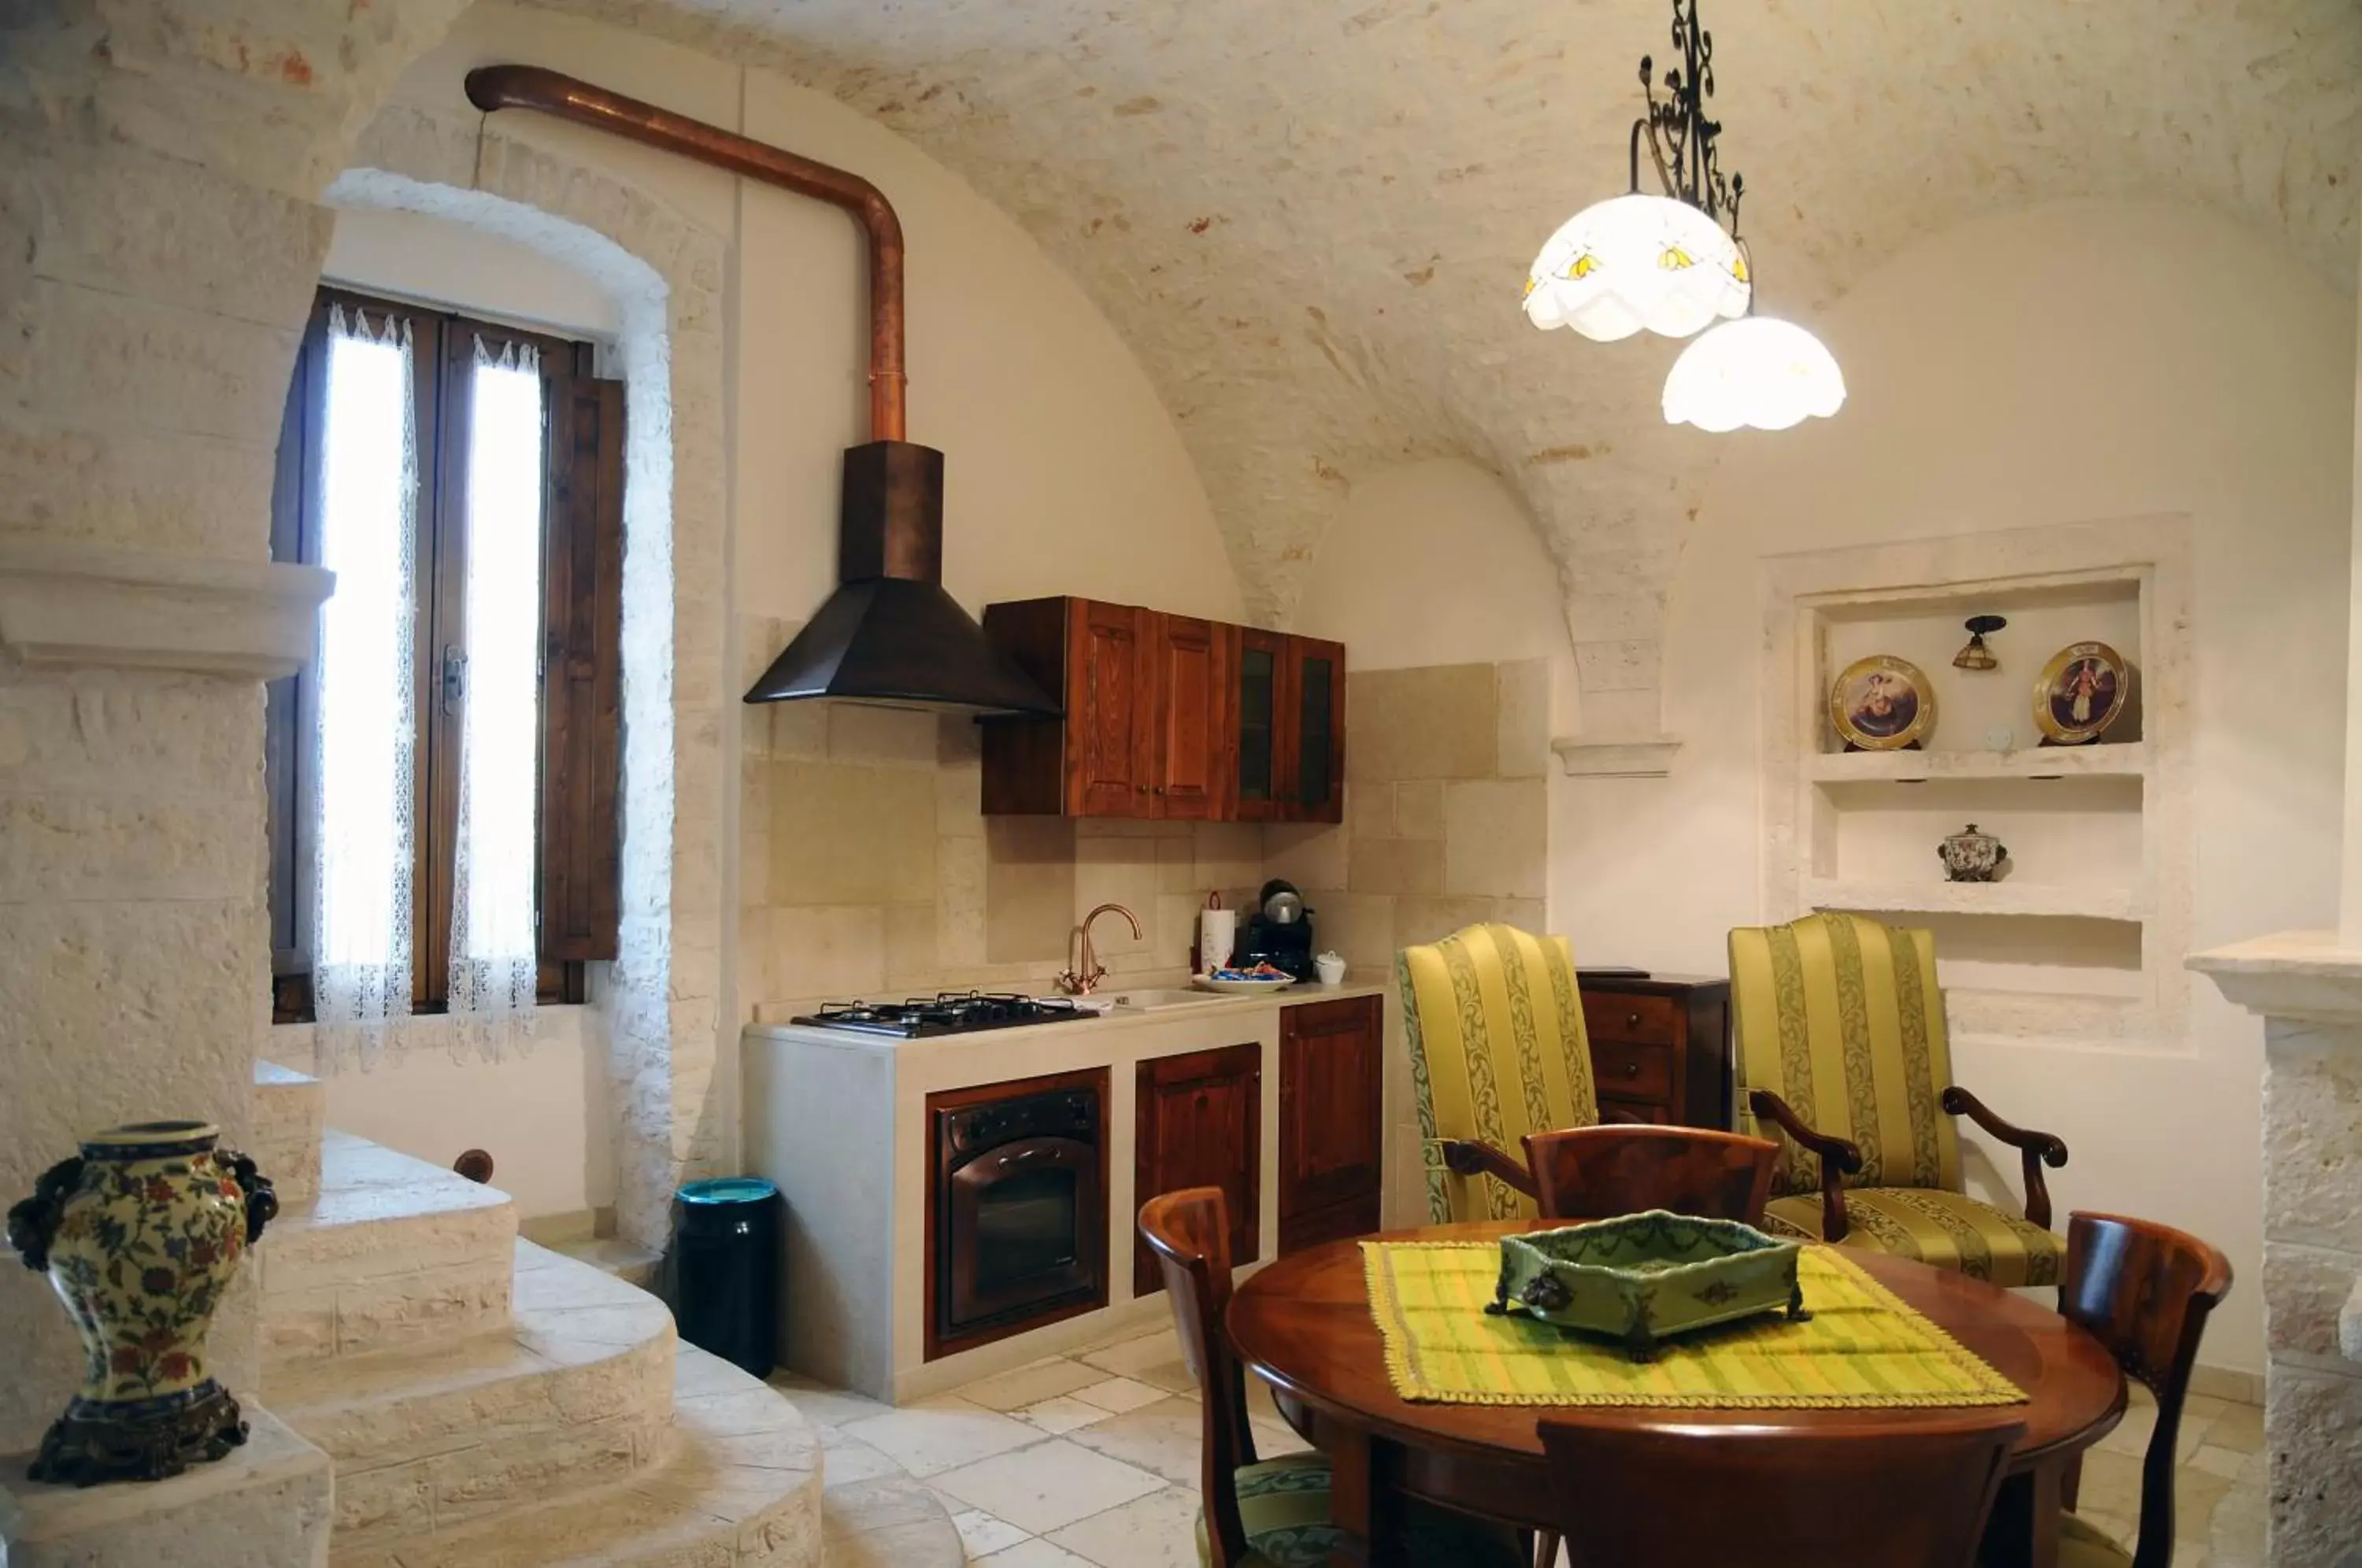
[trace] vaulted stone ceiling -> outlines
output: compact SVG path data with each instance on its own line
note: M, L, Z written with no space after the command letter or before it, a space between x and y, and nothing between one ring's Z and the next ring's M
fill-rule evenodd
M1529 328L1517 308L1525 271L1541 239L1580 204L1622 189L1639 54L1672 59L1663 0L559 0L564 7L784 71L893 126L1013 214L1081 283L1132 345L1187 436L1256 616L1285 622L1327 525L1356 477L1405 457L1457 453L1491 467L1522 491L1564 575L1571 624L1588 661L1653 661L1662 591L1718 438L1662 425L1657 394L1676 347L1652 337L1606 347ZM1905 244L1989 209L2083 194L2196 201L2276 235L2342 293L2354 289L2362 112L2362 5L2345 0L1708 0L1726 167L1745 173L1761 310L1808 321Z

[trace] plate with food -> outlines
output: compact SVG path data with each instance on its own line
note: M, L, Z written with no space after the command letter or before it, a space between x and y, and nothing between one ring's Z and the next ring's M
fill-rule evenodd
M1243 967L1221 967L1192 977L1192 984L1198 988L1227 994L1255 994L1284 989L1297 983L1296 977L1266 962Z

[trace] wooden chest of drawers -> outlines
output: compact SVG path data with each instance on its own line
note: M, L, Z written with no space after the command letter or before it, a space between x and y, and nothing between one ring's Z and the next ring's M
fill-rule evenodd
M1579 985L1600 1108L1654 1122L1728 1130L1731 1125L1731 1050L1728 981L1718 977L1664 975L1646 977L1579 970Z

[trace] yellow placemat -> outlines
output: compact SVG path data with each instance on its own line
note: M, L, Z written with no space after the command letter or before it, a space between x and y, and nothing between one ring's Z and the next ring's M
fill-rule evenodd
M1396 1391L1412 1401L1506 1405L1824 1408L1995 1406L2025 1402L2024 1393L1833 1248L1813 1244L1803 1249L1799 1275L1811 1320L1795 1324L1775 1314L1672 1340L1650 1364L1635 1363L1615 1342L1568 1334L1520 1314L1487 1316L1498 1275L1500 1252L1496 1242L1362 1242L1372 1310L1383 1334Z

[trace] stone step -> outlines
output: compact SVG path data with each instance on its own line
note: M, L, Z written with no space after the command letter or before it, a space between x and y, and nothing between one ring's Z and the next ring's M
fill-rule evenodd
M262 1174L271 1179L283 1209L313 1203L319 1191L326 1099L325 1087L316 1078L266 1062L255 1062L252 1125L246 1150Z
M366 1541L339 1533L332 1546L332 1568L818 1568L822 1562L822 1446L818 1431L777 1391L693 1346L679 1345L672 1363L674 1418L662 1463L587 1491L393 1540Z
M507 1195L400 1153L331 1129L323 1135L320 1190L313 1203L281 1214L255 1252L262 1296L265 1362L276 1364L374 1352L403 1344L498 1330L507 1322L517 1218Z
M553 1250L643 1289L653 1290L661 1254L618 1237L605 1237L553 1244Z
M576 1494L662 1464L668 1458L677 1345L670 1316L654 1297L521 1240L513 1243L515 1275L513 1321L506 1330L266 1369L265 1398L290 1426L329 1453L336 1465L337 1544L342 1551L446 1531L546 1498Z

